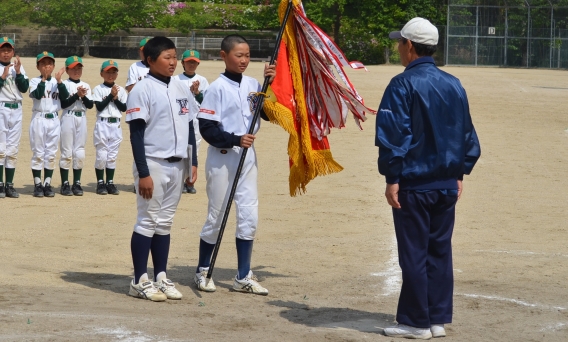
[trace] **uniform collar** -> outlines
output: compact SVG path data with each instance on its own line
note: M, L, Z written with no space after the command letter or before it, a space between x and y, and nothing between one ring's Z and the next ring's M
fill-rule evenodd
M4 66L5 67L11 64L10 62L6 63L0 62L0 64Z
M68 80L71 82L78 84L80 83L80 80L74 80L69 78Z
M230 80L239 84L241 83L243 76L243 74L241 73L234 73L227 70L224 71L223 75Z
M191 79L197 75L197 74L190 75L185 72L183 72L183 76L184 75L189 78Z
M428 63L435 64L435 63L434 59L430 56L423 56L425 57L420 57L408 64L408 65L405 69L405 71L410 69L419 64Z
M150 71L147 75L158 81L167 85L170 83L171 77L164 77L152 74Z
M103 82L104 85L110 88L111 88L113 87L115 83L114 82L112 83Z

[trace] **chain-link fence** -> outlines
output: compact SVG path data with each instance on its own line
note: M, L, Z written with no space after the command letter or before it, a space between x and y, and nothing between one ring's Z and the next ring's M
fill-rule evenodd
M449 0L448 8L445 55L445 64L454 65L480 65L522 67L562 68L568 68L568 0Z

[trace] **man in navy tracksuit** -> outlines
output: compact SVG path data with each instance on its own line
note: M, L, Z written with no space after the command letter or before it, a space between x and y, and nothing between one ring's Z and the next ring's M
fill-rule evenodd
M438 42L438 31L427 19L415 18L407 23L401 31L392 32L389 36L399 41L398 48L405 71L393 78L385 91L380 105L376 123L376 144L379 148L378 169L386 178L386 199L393 208L393 217L398 246L399 262L402 272L403 281L396 318L398 325L383 330L387 336L426 339L445 336L444 324L452 322L453 274L451 240L455 216L455 205L461 194L463 176L471 172L480 155L480 145L471 119L466 93L458 79L438 69L432 57Z

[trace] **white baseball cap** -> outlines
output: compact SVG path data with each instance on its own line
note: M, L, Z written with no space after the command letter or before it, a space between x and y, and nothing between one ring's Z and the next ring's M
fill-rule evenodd
M389 34L389 38L396 39L405 38L413 42L421 44L434 46L438 44L439 35L437 29L431 22L426 19L418 17L415 17L406 23L406 24L401 31L394 31Z

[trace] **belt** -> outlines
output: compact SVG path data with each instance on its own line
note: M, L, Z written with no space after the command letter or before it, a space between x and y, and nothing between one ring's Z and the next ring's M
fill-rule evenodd
M114 118L110 117L112 118L101 118L100 117L101 121L106 121L110 123L115 123L120 122L120 118Z
M49 113L45 114L43 113L39 113L39 115L47 119L53 119L58 117L58 113Z
M80 111L68 111L68 114L72 114L77 117L81 117L85 116L85 113Z
M17 109L19 107L19 103L6 103L6 102L2 105L5 107L13 109Z
M178 162L182 160L182 158L178 157L171 157L163 159L169 162L169 163L173 163Z

